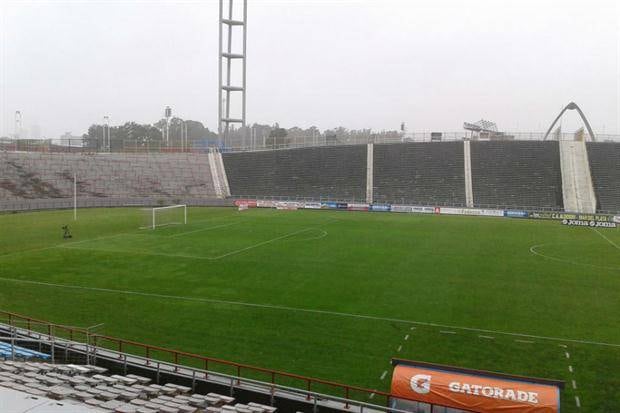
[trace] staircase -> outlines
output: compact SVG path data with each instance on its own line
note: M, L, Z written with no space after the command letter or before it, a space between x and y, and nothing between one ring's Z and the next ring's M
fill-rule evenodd
M470 208L474 206L473 197L472 173L471 168L471 148L469 139L463 141L464 146L463 150L464 156L464 168L465 188L465 192L466 206Z
M596 211L596 199L593 187L585 141L560 141L560 156L562 176L562 186L564 210L570 212L593 213Z
M230 196L230 191L222 157L220 152L214 149L210 149L208 155L208 159L216 195L219 198L225 198Z

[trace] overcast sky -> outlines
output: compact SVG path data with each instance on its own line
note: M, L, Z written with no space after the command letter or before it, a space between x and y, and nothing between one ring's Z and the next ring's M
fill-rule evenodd
M620 4L614 0L587 1L577 0L460 1L316 0L248 0L247 121L280 124L284 126L396 129L403 120L410 131L461 131L463 121L492 120L503 130L544 131L563 106L573 99L585 111L596 133L620 133ZM129 120L150 123L162 117L164 105L170 105L177 116L201 121L212 130L217 128L218 1L174 1L107 0L103 1L26 1L0 0L0 135L13 134L15 110L22 110L26 129L37 123L45 137L56 137L68 130L78 135L107 114L115 125ZM563 124L566 132L580 127L576 113L569 114Z

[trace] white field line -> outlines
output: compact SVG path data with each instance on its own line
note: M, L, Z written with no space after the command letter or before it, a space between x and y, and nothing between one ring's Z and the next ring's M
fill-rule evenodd
M236 250L214 257L183 254L174 254L132 250L120 250L100 248L74 247L70 245L74 244L58 245L57 247L69 249L85 250L134 255L160 256L169 257L194 259L203 260L217 260L268 244L300 233L308 231L315 228L306 228L301 230L296 231L271 239Z
M0 259L11 256L28 253L41 251L67 246L84 243L84 242L95 241L103 239L107 239L117 237L121 235L127 235L130 233L121 233L112 235L104 236L83 240L77 241L73 241L57 244L51 246L22 250L0 255Z
M97 241L105 239L110 239L125 235L132 235L134 234L126 233L120 233L116 234L105 236L98 237L79 241L74 241L62 244L57 244L56 247L65 247L73 245L76 245L88 242ZM135 235L139 235L141 234L137 234Z
M231 223L230 223L213 226L194 230L175 234L167 236L166 238L173 238L183 236L194 233L211 230L214 229L226 227L242 223L239 221Z
M440 333L443 334L457 334L456 332L452 331L440 330Z
M321 234L318 236L300 239L298 240L291 240L294 241L298 241L303 242L308 241L321 239L327 236L328 234L328 232L324 230L321 230L322 234Z
M575 396L575 402L578 409L579 407L580 409L581 405L580 401L579 396Z
M576 262L571 260L564 259L546 255L539 252L536 249L543 246L548 244L537 244L539 245L534 245L529 248L530 253L543 258L560 262L567 264L583 266L611 270L620 271L620 267L611 267L585 263Z
M569 365L568 368L570 373L573 373L573 369L572 365Z
M314 229L312 228L306 228L301 230L300 230L289 233L272 239L255 244L241 249L237 250L215 257L209 258L210 259L215 260L223 258L243 252L264 245L298 234L304 232Z
M37 252L46 250L56 248L56 245L53 246L43 247L38 248L34 248L23 250L16 251L0 255L0 259L8 257L16 256L17 255L29 253L33 252Z
M576 381L573 379L572 382L572 387L573 389L577 389Z
M565 352L565 356L568 360L570 358L570 354L567 352Z
M409 338L409 334L408 334L406 335L405 335L404 339L406 342Z
M479 338L487 339L492 340L494 340L494 337L492 336L482 335L478 335Z
M387 370L383 370L385 371L381 374L380 379L380 380L384 380L387 374Z
M611 240L603 234L596 229L597 228L592 228L595 232L603 238L614 247L619 250L620 250L620 246Z
M398 349L397 347L397 352L400 352L402 349L402 345L399 345Z
M0 281L59 288L98 292L127 295L176 300L242 306L292 312L308 313L360 319L401 323L427 327L446 328L463 331L486 333L544 340L603 346L614 347L620 348L620 344L578 339L545 336L478 328L448 325L436 323L360 314L314 309L265 304L195 297L180 296L125 290L80 286L76 285L51 283L39 281L19 279L0 277Z
M527 340L515 339L515 342L523 343L528 344L532 344L535 342L533 341Z
M175 254L159 253L143 251L130 250L110 249L99 248L77 247L59 245L58 248L88 251L103 252L134 255L159 256L179 258L195 259L204 260L211 260L212 258L203 256L199 256L183 254Z

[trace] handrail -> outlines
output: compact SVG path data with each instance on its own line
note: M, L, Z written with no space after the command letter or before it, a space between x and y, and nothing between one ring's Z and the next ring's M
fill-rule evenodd
M67 332L72 335L76 333L86 334L86 345L90 346L92 341L96 347L97 340L108 341L116 345L121 354L123 346L131 346L140 348L144 350L144 356L138 356L154 362L160 362L151 357L151 352L158 352L165 353L173 357L174 365L180 365L179 357L201 361L207 367L209 363L219 364L236 368L238 377L242 377L241 371L257 372L270 375L273 385L277 377L294 379L305 382L307 392L311 391L312 384L325 385L344 392L344 398L349 400L350 392L362 393L368 396L373 395L384 397L387 406L392 395L391 393L379 390L375 390L353 385L349 385L328 380L300 375L283 371L265 368L237 362L204 356L179 350L146 344L139 342L100 334L90 333L87 328L73 327L53 323L8 311L0 310L0 314L7 317L9 326L21 320L26 323L25 329L33 332L33 324L44 326L48 331L48 335L52 336L52 330L56 328Z
M196 373L202 374L206 376L211 375L230 382L232 386L239 386L243 384L247 384L270 389L271 394L275 394L276 389L296 395L303 396L308 400L314 399L315 403L320 400L336 401L346 406L358 406L360 409L360 413L365 409L377 410L388 413L408 413L408 411L395 408L388 405L383 406L366 402L360 400L348 399L337 396L302 389L275 383L270 383L250 378L241 377L219 372L210 371L194 367L182 366L192 373L191 377L196 377ZM43 340L40 332L39 339L29 339L21 337L17 340L20 342L35 342L48 344L53 342L58 346L65 347L74 351L85 352L88 354L88 344L70 341L62 339L54 341L52 336L48 341ZM96 353L96 357L110 359L110 356L115 357L117 353L126 358L127 354L120 353L114 350L105 349L111 355L105 355L99 352ZM173 369L179 366L172 363L158 360L151 362L157 366L158 370L163 366ZM131 354L129 356L148 365L150 359L140 356ZM14 336L0 336L0 340L15 338ZM179 374L187 376L187 373L180 372ZM83 349L74 345L76 345L85 347ZM417 400L409 399L410 401L417 402ZM379 391L373 393L379 394Z

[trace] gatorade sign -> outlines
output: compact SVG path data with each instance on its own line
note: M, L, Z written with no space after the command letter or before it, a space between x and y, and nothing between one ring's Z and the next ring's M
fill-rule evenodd
M399 360L394 360L395 366L392 380L391 391L393 398L393 407L406 410L412 400L439 406L450 407L475 412L495 413L510 411L528 413L559 413L560 399L559 391L564 383L555 381L529 378L463 369Z

